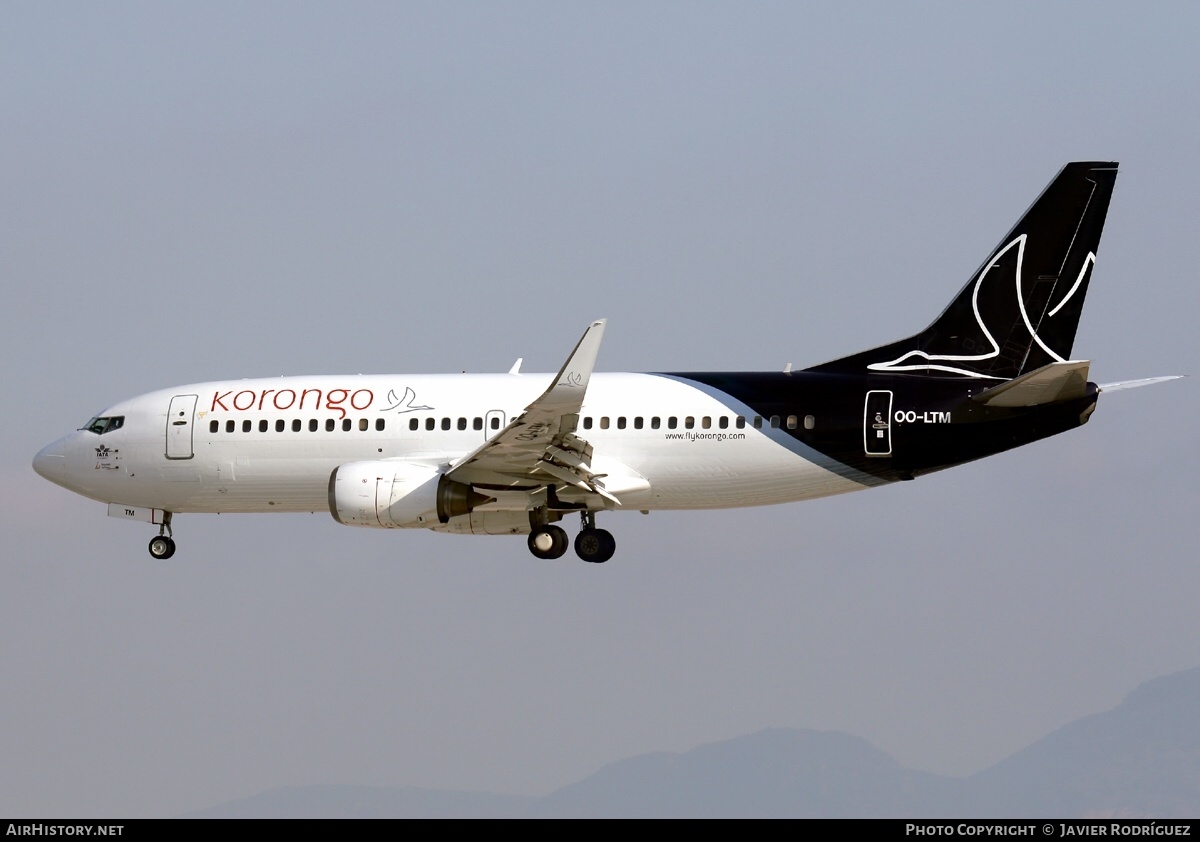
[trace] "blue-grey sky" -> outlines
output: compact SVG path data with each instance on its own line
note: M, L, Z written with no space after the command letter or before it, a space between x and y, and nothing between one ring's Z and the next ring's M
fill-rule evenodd
M730 512L609 515L619 554L606 566L533 560L523 540L345 529L327 516L180 516L176 557L155 563L144 550L151 528L106 518L104 507L44 482L29 468L32 454L110 403L150 390L199 380L292 373L504 371L521 355L527 371L555 369L590 319L610 319L598 370L774 369L813 364L909 334L932 320L1065 161L1119 159L1121 169L1075 349L1099 382L1200 371L1194 254L1200 217L1200 65L1196 3L65 3L6 2L0 10L0 362L6 419L0 465L0 815L164 816L289 784L406 785L540 795L636 752L679 750L773 726L848 730L917 768L962 775L984 767L1070 720L1110 707L1140 681L1200 663L1196 393L1194 379L1106 397L1083 430L910 484L804 504Z

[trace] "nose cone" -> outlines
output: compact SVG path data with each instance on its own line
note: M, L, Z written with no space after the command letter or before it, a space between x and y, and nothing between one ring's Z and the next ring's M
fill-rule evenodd
M63 440L59 440L38 452L33 459L33 468L39 475L52 482L62 485L65 477L65 454L63 448Z

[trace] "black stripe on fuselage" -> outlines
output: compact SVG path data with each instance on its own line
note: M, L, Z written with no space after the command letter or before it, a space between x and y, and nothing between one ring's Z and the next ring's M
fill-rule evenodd
M1082 398L1039 406L1011 408L986 406L971 400L971 396L995 385L995 381L916 375L865 376L805 371L793 372L695 372L659 374L691 385L727 405L734 414L759 415L764 418L796 416L800 421L793 430L784 423L773 430L766 421L761 431L810 461L867 486L911 478L1007 450L1080 426L1086 421L1099 393L1093 383ZM866 397L871 391L891 393L891 412L887 420L891 454L883 457L867 455L864 439ZM811 415L811 430L802 420Z

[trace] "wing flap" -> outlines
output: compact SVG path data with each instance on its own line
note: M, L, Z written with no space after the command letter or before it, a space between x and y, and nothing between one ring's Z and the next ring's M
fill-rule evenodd
M549 474L571 485L586 491L594 491L592 485L581 475L572 471L545 460L541 460L536 464L535 469Z

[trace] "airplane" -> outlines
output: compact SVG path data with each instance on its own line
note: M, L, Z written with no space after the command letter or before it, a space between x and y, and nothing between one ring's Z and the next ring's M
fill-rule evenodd
M600 512L730 508L801 501L909 480L1080 427L1090 419L1100 394L1176 378L1158 377L1099 386L1088 379L1090 362L1070 357L1117 171L1117 163L1073 162L1063 168L931 325L902 340L802 370L763 372L593 373L606 321L591 322L556 374L522 374L520 359L507 373L288 377L208 382L156 391L111 406L34 456L33 467L43 478L108 506L109 516L159 525L148 551L157 560L174 555L173 516L180 513L329 512L339 524L369 528L425 528L453 534L525 535L532 555L546 560L563 556L572 542L558 522L573 514L581 518L573 549L582 560L600 564L614 555L615 538L596 524Z

